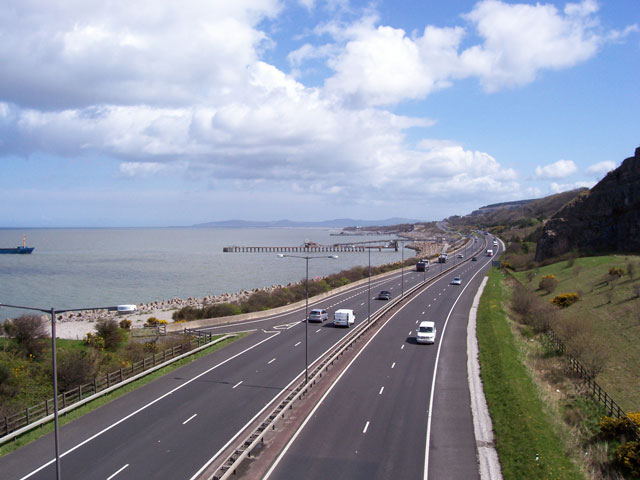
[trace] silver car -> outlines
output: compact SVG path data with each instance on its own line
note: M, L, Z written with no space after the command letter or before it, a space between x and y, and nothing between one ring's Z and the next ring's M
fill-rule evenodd
M323 309L313 309L309 314L308 318L309 322L323 322L328 319L328 315L327 310Z

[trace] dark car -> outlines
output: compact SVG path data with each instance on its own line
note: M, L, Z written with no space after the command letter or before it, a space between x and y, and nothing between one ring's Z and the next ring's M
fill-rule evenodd
M473 256L471 260L473 261L477 261L477 257L475 256Z
M309 314L309 322L323 322L328 319L328 315L327 310L323 309L313 309Z
M383 290L378 294L377 299L384 300L388 300L391 298L391 294L389 291L385 291Z

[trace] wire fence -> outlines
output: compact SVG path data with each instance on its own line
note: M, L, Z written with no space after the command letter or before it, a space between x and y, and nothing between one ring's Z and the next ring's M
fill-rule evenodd
M93 382L81 385L70 390L58 394L58 408L63 409L72 405L143 372L149 370L191 350L211 342L216 339L211 333L194 330L185 329L184 333L192 337L189 341L153 354L118 370L99 377L94 378ZM54 410L54 400L51 398L11 415L0 418L0 438L52 414Z

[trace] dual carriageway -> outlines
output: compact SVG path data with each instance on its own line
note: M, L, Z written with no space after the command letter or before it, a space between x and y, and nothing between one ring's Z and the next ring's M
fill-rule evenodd
M372 279L370 293L366 283L309 305L332 312L341 307L354 309L357 325L367 320L367 306L370 301L372 314L386 303L375 299L378 290L389 290L395 298L419 284L426 285L379 321L382 326L364 340L364 347L345 365L339 376L315 402L311 414L265 466L256 461L243 478L304 479L479 478L466 372L466 326L471 302L492 258L483 255L485 236L466 250L478 249L478 261L450 259L457 266L434 264L428 272L397 272ZM207 329L215 334L241 330L253 332L230 345L170 373L60 428L62 479L205 479L243 437L247 428L267 413L281 396L304 378L305 325L303 308L288 313ZM2 479L55 479L53 439L48 435L0 459ZM333 327L331 321L320 324L308 323L308 353L311 366L354 330ZM420 345L415 342L415 331L420 320L435 320L438 333L435 345ZM449 285L454 276L462 276L462 286ZM438 279L441 270L452 268Z

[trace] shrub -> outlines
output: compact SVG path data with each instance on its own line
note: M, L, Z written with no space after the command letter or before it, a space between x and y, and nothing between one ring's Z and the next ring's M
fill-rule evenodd
M156 342L154 341L149 341L144 343L144 352L153 354L158 352L158 346Z
M632 290L635 296L638 298L640 297L640 284L636 284L632 286Z
M83 384L89 383L98 374L99 362L98 356L95 351L70 350L60 352L58 360L57 369L59 387L62 391L71 389Z
M115 319L100 319L96 324L95 328L98 336L104 338L104 347L109 350L114 350L121 344L124 339L123 333Z
M511 263L504 261L502 261L501 264L500 268L505 269L515 270Z
M630 262L628 262L626 268L627 274L633 281L633 278L636 272L636 266L634 263Z
M5 332L10 338L14 339L20 348L27 357L39 357L44 349L44 345L42 339L46 338L48 334L45 322L40 316L34 315L24 315L12 320L7 320L4 325Z
M89 332L85 337L84 342L89 346L98 350L104 350L105 344L104 338L96 334Z
M125 319L124 319L119 322L119 327L122 329L126 330L130 330L132 325L132 324L131 320Z
M553 275L545 275L540 279L539 284L539 289L546 291L548 294L553 292L557 286L558 282L556 277Z
M610 276L619 278L623 276L624 274L623 270L620 268L615 267L611 267L608 271L608 273Z
M579 295L576 293L564 293L554 297L550 302L560 308L566 308L579 300Z
M640 428L640 412L629 412L626 416L618 418L605 416L600 421L600 428L601 436L605 439L623 438L632 437L634 434L634 428Z
M535 297L528 289L518 283L513 290L511 301L512 310L523 318L527 317L531 313L535 301Z
M632 478L640 478L640 442L636 441L629 441L618 446L615 453L617 466Z

